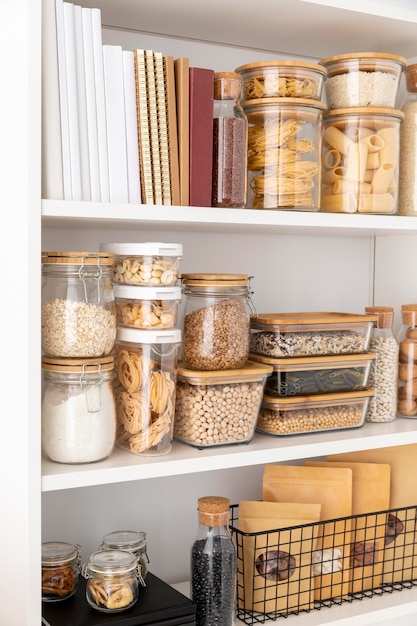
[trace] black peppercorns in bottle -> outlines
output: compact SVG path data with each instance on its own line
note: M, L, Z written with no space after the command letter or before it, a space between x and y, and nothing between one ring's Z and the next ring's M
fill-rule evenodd
M196 626L232 626L234 622L235 606L236 566L236 549L228 527L230 502L227 498L215 496L201 497L198 501L199 521L199 529L192 546L191 555L191 596L196 606Z

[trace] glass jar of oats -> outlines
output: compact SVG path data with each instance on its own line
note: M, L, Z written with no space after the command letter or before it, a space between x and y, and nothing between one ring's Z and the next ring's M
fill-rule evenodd
M51 357L88 358L105 356L110 354L113 348L116 335L116 316L112 277L114 258L112 254L97 252L42 252L42 349L44 354Z
M404 114L404 120L401 126L400 137L400 162L399 185L398 214L402 215L417 216L417 102L417 64L413 64L406 67L405 74L406 88L406 92L401 109Z
M233 274L182 274L183 293L185 297L183 327L182 360L185 367L197 370L225 370L242 368L249 356L251 298L250 279L247 275Z

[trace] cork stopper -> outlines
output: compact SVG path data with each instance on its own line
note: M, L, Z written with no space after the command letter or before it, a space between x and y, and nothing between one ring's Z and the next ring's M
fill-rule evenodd
M393 323L394 311L393 307L373 306L365 307L365 313L370 314L377 315L378 317L376 324L376 327L382 329L387 328L391 328Z
M417 304L405 304L401 306L403 324L409 326L417 326Z
M233 72L214 72L214 100L235 100L239 99L241 91L242 81L240 74Z
M198 507L200 524L207 526L217 526L228 524L229 516L230 500L227 498L219 496L206 496L198 499Z
M405 72L406 85L407 91L413 93L417 92L417 64L413 64L406 67Z

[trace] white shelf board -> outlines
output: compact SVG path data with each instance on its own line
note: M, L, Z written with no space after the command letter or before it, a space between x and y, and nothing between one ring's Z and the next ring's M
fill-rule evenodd
M346 214L330 214L318 212L310 212L275 210L233 209L222 209L206 207L185 207L135 204L100 203L42 200L42 219L43 227L113 229L135 226L143 230L147 228L164 227L176 231L201 231L201 227L214 232L231 232L324 235L335 236L366 236L417 235L417 218L406 216L393 216Z
M170 453L162 456L149 457L139 456L117 447L108 459L90 464L71 465L55 463L48 460L43 460L42 477L42 492L51 491L178 475L204 472L323 456L327 454L387 447L417 442L417 421L398 418L392 422L379 424L367 423L361 428L293 436L275 437L257 434L250 443L237 445L199 449L178 442L174 442Z
M408 57L416 54L415 37L417 10L398 7L395 2L390 6L373 1L341 0L258 0L255 7L252 0L212 0L206 3L185 0L102 0L82 0L82 5L102 8L102 25L158 35L266 51L311 57L312 53L317 58L348 52L381 51L396 53Z

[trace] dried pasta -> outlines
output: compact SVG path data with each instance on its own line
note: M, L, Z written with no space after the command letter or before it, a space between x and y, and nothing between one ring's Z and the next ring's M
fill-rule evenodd
M254 99L266 97L294 97L311 98L318 92L318 82L308 78L300 79L278 75L275 72L268 75L262 76L256 76L246 79L244 85L245 95L245 99Z

